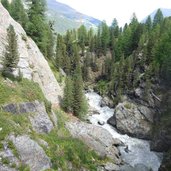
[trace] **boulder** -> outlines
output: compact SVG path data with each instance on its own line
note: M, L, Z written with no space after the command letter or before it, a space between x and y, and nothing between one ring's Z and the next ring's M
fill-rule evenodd
M74 122L70 122L66 123L66 126L69 131L73 137L77 138L81 140L91 148L97 152L101 157L105 157L106 156L110 158L115 161L116 165L117 164L121 163L121 159L119 155L119 151L116 147L115 145L119 145L117 144L121 142L116 140L117 139L112 138L112 136L108 131L101 127L79 121L72 121Z
M100 121L99 119L98 124L102 126L103 125L106 123L104 121Z
M116 107L114 113L114 117L116 121L116 127L120 132L125 133L138 138L143 138L147 139L151 138L151 135L152 123L149 121L151 117L148 115L152 114L148 108L144 107L138 105L128 101L124 101L123 103L119 103Z
M29 116L29 118L31 122L33 130L37 132L38 133L49 133L53 128L53 124L49 117L47 113L44 105L42 104L44 103L41 103L37 102L36 107L37 110L34 115Z
M107 120L107 123L113 126L114 128L116 126L116 122L115 117L112 116L112 117Z
M112 100L105 96L105 98L104 96L100 103L101 108L102 107L107 106L111 108L115 107L114 106L114 104Z
M43 148L38 145L38 143L33 140L28 136L27 135L23 135L15 137L14 135L11 135L7 138L12 141L16 148L22 162L30 167L30 171L34 171L50 169L51 165L50 159L48 158L43 149Z
M37 132L38 133L49 133L53 128L54 127L53 124L48 115L45 108L44 103L38 102L40 101L36 101L34 102L30 102L15 104L11 104L5 105L2 107L4 111L15 114L19 114L28 113L29 115L29 118L33 128L33 130ZM54 125L57 124L57 118L55 118L55 114L51 114L54 121ZM31 112L32 115L30 115Z

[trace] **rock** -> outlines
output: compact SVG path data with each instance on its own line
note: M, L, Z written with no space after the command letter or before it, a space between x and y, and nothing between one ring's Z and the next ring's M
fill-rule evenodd
M103 125L106 123L104 121L100 121L99 119L98 124L102 126Z
M44 103L41 103L37 102L36 106L37 112L34 112L36 113L32 116L29 116L29 118L31 122L34 132L35 130L38 133L48 133L53 129L53 125L47 113L44 105L42 104Z
M101 157L105 157L106 156L110 158L115 161L116 165L117 164L121 163L121 159L119 155L119 151L118 150L114 145L115 145L120 141L116 141L116 139L112 138L111 134L108 131L101 127L79 121L74 121L76 122L70 122L66 123L66 126L67 128L70 132L73 137L78 138L81 140L91 148L95 150Z
M17 35L18 48L19 54L19 59L18 68L14 71L14 75L18 75L19 71L20 70L24 78L26 78L34 81L38 83L44 94L47 99L53 104L59 104L60 100L60 98L63 94L63 92L59 84L56 80L54 75L49 66L48 63L42 54L33 40L27 36L24 30L21 26L20 24L13 20L13 19L9 14L7 10L3 7L1 3L0 4L0 12L1 10L0 20L0 62L2 59L3 54L4 56L5 47L7 43L7 38L6 40L7 32L7 28L8 28L10 24L12 24Z
M139 88L135 89L135 90L134 94L135 92L135 97L142 98L143 96L142 97L143 93L141 88Z
M138 109L143 116L145 116L145 118L149 121L153 123L153 119L154 113L152 110L145 106L138 106Z
M29 115L29 118L31 122L34 131L36 131L38 133L49 133L53 128L54 127L53 124L50 119L47 113L45 108L44 103L43 103L36 101L34 102L30 102L15 104L10 104L3 106L3 110L7 112L15 114L19 114L28 113L28 114L32 113L32 115ZM58 122L57 121L55 117L56 116L53 116L54 122Z
M98 115L100 114L99 111L98 111L94 108L89 106L88 114L91 115L99 114Z
M57 121L58 123L57 117L54 111L52 110L50 114L50 117L55 127L56 125L57 127Z
M107 162L109 163L106 163L104 167L106 171L120 171L120 167L118 165L111 163Z
M7 105L6 105L2 107L4 111L15 114L19 113L18 112L18 108L16 104L9 104Z
M137 164L134 166L134 170L137 171L151 171L151 169L142 164Z
M128 165L124 165L120 167L120 171L135 171L135 170L132 166Z
M16 169L12 168L9 167L5 165L1 165L1 162L0 165L0 171L18 171Z
M41 145L47 148L49 147L48 143L44 140L42 139L38 139L37 142Z
M138 104L135 104L128 101L124 101L123 103L120 103L116 106L114 114L114 117L116 121L116 127L120 132L125 133L138 138L144 138L148 139L151 138L151 133L152 125L149 121L146 116L151 114L150 113L148 109L148 112L146 109L148 108L143 107L144 111L143 111L141 107L141 112L140 112ZM148 118L150 118L149 115Z
M113 126L114 128L116 126L116 122L115 117L112 116L112 117L107 120L107 123Z
M105 96L105 98L104 96L100 103L101 108L102 107L107 106L111 108L115 107L114 106L114 104L112 100Z
M50 169L51 165L50 159L47 156L42 148L33 140L28 136L26 135L18 136L16 137L12 135L11 135L7 138L12 141L16 148L19 154L20 158L22 162L30 167L30 171L34 171Z

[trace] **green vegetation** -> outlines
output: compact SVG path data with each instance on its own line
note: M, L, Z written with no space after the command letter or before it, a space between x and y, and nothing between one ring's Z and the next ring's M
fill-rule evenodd
M3 59L3 75L5 76L10 74L13 70L14 67L15 69L17 65L19 60L18 48L17 41L17 36L14 30L14 27L11 25L10 25L7 30L7 43L8 43L6 47L5 52Z
M61 111L59 110L57 111L56 111L58 119L58 127L55 131L54 129L50 134L45 135L41 135L40 138L44 139L49 144L49 148L44 148L47 154L51 159L53 169L55 170L59 168L60 168L65 171L68 171L69 167L69 163L72 163L73 169L74 171L78 171L82 168L84 168L88 169L92 171L96 171L97 169L97 165L101 164L107 160L105 159L100 159L96 153L87 147L84 143L77 139L72 138L68 131L65 127L65 122L69 119L67 115Z

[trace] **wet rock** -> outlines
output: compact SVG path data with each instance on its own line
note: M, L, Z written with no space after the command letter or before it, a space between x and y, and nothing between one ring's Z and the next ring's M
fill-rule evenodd
M115 117L112 116L112 117L107 120L107 123L113 126L114 128L116 125L116 121Z
M74 122L70 122L66 123L66 126L67 128L70 132L73 137L78 138L81 140L91 148L95 150L101 157L105 157L106 156L110 158L116 162L116 164L122 163L121 162L121 158L120 158L118 149L114 146L119 143L120 143L120 141L116 141L116 139L112 138L112 135L106 130L101 127L89 124L80 121L76 121Z
M106 123L104 121L100 121L99 119L98 124L102 126L103 125Z
M50 169L51 164L50 160L45 153L42 147L41 147L33 140L28 136L26 135L19 136L15 137L14 135L11 135L7 138L12 141L16 148L22 162L30 167L30 171L34 171Z
M150 121L149 123L150 117L149 115L151 114L148 108L142 107L139 110L139 106L135 104L128 101L124 101L123 103L120 103L116 106L114 114L114 117L116 121L116 127L120 132L128 134L134 136L138 138L145 138L149 139L151 137L151 133L152 125ZM147 119L146 115L147 117L148 115L148 119Z
M93 107L89 107L88 114L91 115L98 114L99 115L100 114L99 111L98 111L94 108Z

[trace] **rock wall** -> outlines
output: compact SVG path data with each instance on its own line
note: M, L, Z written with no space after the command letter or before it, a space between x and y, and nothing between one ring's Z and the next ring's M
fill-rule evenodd
M21 26L20 24L13 20L13 19L9 14L7 10L3 7L1 3L0 4L0 55L0 59L1 61L5 50L5 46L7 43L6 39L7 33L7 28L8 28L10 24L12 24L18 37L18 48L20 60L19 58L18 68L13 73L17 75L20 69L21 73L22 73L24 78L27 78L34 81L38 83L42 90L46 98L53 104L59 104L60 100L60 96L61 97L63 93L61 88L56 80L54 75L49 66L48 63L42 54L33 40L27 36L24 30Z

